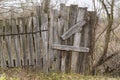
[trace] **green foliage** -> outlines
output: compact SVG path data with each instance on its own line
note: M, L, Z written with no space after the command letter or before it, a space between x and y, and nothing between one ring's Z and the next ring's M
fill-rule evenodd
M0 78L0 80L6 80L6 75L4 74L2 74Z

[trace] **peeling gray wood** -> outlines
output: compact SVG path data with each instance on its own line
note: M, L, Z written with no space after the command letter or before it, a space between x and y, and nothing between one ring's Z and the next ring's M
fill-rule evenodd
M41 53L40 40L40 33L35 33L37 34L34 34L35 45L36 59L36 67L41 70L42 70L42 62L41 59L42 61L41 56L42 56ZM33 31L39 31L39 22L38 17L33 17L33 25L34 23Z
M1 67L2 69L6 67L5 59L4 55L5 57L4 52L4 43L2 37L1 38L0 44L1 42L2 44L1 45L1 49L0 47L1 53L0 51L1 55L0 54L1 57Z
M87 22L88 23L84 26L82 31L80 32L82 32L82 36L81 45L83 47L89 47L89 37L91 37L87 35L89 35L89 23ZM80 65L80 69L79 70L81 74L85 74L87 70L87 68L86 68L88 65L87 61L86 63L88 57L89 51L88 54L83 53L81 52L79 59L80 64L78 65ZM87 19L87 16L88 18L87 12L85 14Z
M53 42L57 44L60 44L60 38L58 32L58 21L57 23L58 19L58 11L57 10L53 10L54 14L53 12L54 16L54 20L53 29ZM54 71L56 72L60 71L60 51L56 50L52 51L54 52L54 61L53 59L54 63Z
M59 37L65 32L68 30L68 26L69 16L69 6L65 6L65 4L61 4L60 7L60 18L58 18L58 33ZM65 73L66 71L66 53L68 52L64 51L60 51L61 55L61 67L60 65L61 72ZM58 44L62 44L67 45L67 40L63 41L64 40L60 39L60 43Z
M17 35L16 35L14 36L13 37L14 42L14 46L16 57L16 67L17 67L21 66L20 55L20 49L19 44L19 40ZM18 33L17 27L15 19L12 19L12 33L14 34Z
M78 22L73 26L66 32L60 37L64 40L66 40L67 39L77 32L80 32L81 31L83 26L84 26L86 22L83 20Z
M29 65L32 66L34 65L34 57L33 53L34 55L33 46L33 38L32 34L28 34L27 37L28 35L29 48ZM29 19L28 28L28 32L34 32L32 31L33 23L33 18L31 16Z
M26 35L20 35L20 39L21 47L22 50L21 53L23 57L22 56L23 61L23 65L22 63L23 67L27 66L27 54L26 49L27 51L26 47L27 49L26 42ZM20 33L24 33L25 31L25 20L26 19L22 18L19 20L19 25Z
M1 55L0 54L1 58L1 67L2 69L6 68L6 64L5 60L6 62L5 58L5 54L4 50L5 46L5 40L4 42L2 35L0 38L1 47L0 48L1 53L0 51ZM0 34L4 34L3 28L6 26L3 26L2 28L2 32Z
M83 47L78 47L65 45L54 44L53 43L52 48L55 49L61 50L70 51L83 52L89 52L89 48Z
M78 64L77 66L78 61L78 57L79 53L77 52L72 52L71 65L71 72L75 72L74 73L78 72L77 70L78 68ZM82 21L86 18L85 17L87 11L86 7L85 9L80 9L79 7L78 11L77 22ZM73 46L78 47L80 46L81 36L81 32L79 31L80 32L76 32L74 36L74 39Z
M43 31L45 32L41 32L42 42L43 46L42 50L43 48L42 52L43 62L43 72L48 73L48 68L49 62L48 64L49 58L48 54L49 56L48 51L48 31ZM48 15L46 14L42 14L41 17L41 22L42 26L41 24L41 30L45 30L48 29Z
M54 71L54 55L52 47L53 41L53 23L54 25L53 14L52 9L50 9L49 17L48 22L48 46L49 60L49 71L52 72Z
M77 16L78 12L77 14L78 10L78 5L71 5L70 7L69 16L68 29L69 29L77 23L76 20L77 22ZM68 69L65 71L70 72L71 64L71 58L72 52L69 51L66 58L66 64L67 64L69 65L66 65L66 69ZM68 39L67 40L67 45L71 45L72 47L73 43L74 36L73 35Z
M13 67L12 52L11 51L11 36L5 36L6 44L8 56L8 67ZM9 33L7 34L11 33L10 28L11 28L9 24L8 26L6 23L5 33Z

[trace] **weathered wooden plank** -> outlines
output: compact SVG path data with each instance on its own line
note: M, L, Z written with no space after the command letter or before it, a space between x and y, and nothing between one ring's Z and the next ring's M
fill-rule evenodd
M68 29L69 29L76 24L77 18L77 16L78 12L77 14L78 10L78 5L71 5L70 7L69 16ZM66 61L67 66L66 64L67 73L68 72L70 72L71 64L71 56L72 52L69 51L68 53L70 54L67 54ZM67 45L73 45L73 39L74 39L72 35L68 40L67 38Z
M14 37L13 35L14 47L14 48L16 56L16 67L22 66L21 65L20 56L20 51L19 40L17 35L15 35ZM12 33L14 34L18 33L17 27L15 19L12 19Z
M35 47L36 57L36 67L41 70L42 70L42 62L41 59L42 61L41 56L42 56L41 53L40 40L40 33L35 33L37 34L34 34ZM33 31L37 31L35 32L40 31L39 28L39 22L38 17L33 17L33 22L34 28L33 26Z
M52 48L55 49L61 50L70 51L83 52L89 52L89 48L83 47L78 47L65 45L54 44L53 43Z
M27 49L26 42L26 35L20 35L20 39L21 49L22 50L21 53L23 57L22 56L23 61L23 65L22 63L23 67L27 66L27 56L26 47ZM25 19L24 18L20 18L19 21L19 29L20 33L25 33L26 32L25 27Z
M50 72L54 71L54 56L52 47L53 41L53 27L54 23L53 16L53 12L51 8L48 16L48 46L49 60L49 70Z
M72 52L71 63L71 72L72 72L76 73L78 68L77 67L78 56L79 52ZM77 33L75 33L74 37L74 41L73 46L78 47L80 46L81 33L79 32Z
M88 37L89 33L89 25L86 25L83 30L83 37L84 35L83 40L83 47L89 47L89 35ZM79 56L83 58L82 59L80 65L81 66L80 71L81 74L85 74L86 72L87 62L86 62L88 55L83 53L80 53L83 55ZM88 52L88 54L89 54L89 53Z
M58 34L58 24L57 20L58 22L58 17L59 15L57 10L53 10L54 18L53 32L53 42L57 44L60 44L60 38ZM57 72L60 71L60 51L56 50L52 51L55 53L53 53L54 55L54 59L53 66L54 64L53 69L53 70Z
M6 45L7 49L8 59L8 67L13 67L13 63L11 50L11 36L5 36ZM6 22L5 33L11 34L9 33L13 33L11 31L11 24L7 25L7 24ZM10 20L9 19L9 21L10 21Z
M63 33L67 31L68 27L69 15L69 6L65 6L65 4L60 4L60 15L58 19L58 36L60 41L59 44L62 44L67 45L67 40L63 41L64 40L60 39L60 37ZM60 65L61 72L64 72L62 73L66 72L66 53L68 52L64 51L60 51L61 55L61 67Z
M0 49L1 53L1 67L2 69L6 68L5 55L4 49L5 47L5 42L3 38L3 36L0 37L1 49L0 47L1 51ZM2 32L1 30L0 34L4 34L5 23L4 25L3 23Z
M71 65L71 72L75 72L73 73L79 72L77 71L78 67L77 63L78 61L78 57L79 53L77 52L72 52ZM77 22L84 20L86 15L87 9L88 8L81 8L83 9L79 8L78 11ZM73 46L78 47L80 46L81 35L80 31L78 32L76 32L74 36L74 39Z
M1 68L5 68L6 66L5 58L4 51L4 43L3 38L2 36L0 41L1 45L1 49L0 47L1 53L0 57L1 55Z
M32 34L29 34L27 35L28 39L29 51L29 65L32 66L34 65L34 57L33 52L34 54L33 43L33 38ZM27 28L28 32L33 32L32 28L33 30L32 26L33 28L33 18L31 16L29 19L28 26L28 30Z
M83 26L84 26L86 22L83 20L81 21L79 21L66 32L60 37L64 40L67 39L74 34L81 31Z
M41 31L42 42L43 48L42 46L42 50L43 64L43 72L48 73L48 64L49 66L48 61L49 61L48 57L49 59L48 54L48 32L46 31L42 32ZM42 14L41 17L41 22L42 26L41 24L41 30L47 30L48 28L48 15L46 14Z
M90 53L89 57L88 61L89 59L87 69L88 69L88 73L91 71L93 71L93 74L96 74L94 70L96 69L93 69L94 59L94 53L95 43L95 39L96 31L95 33L96 29L96 25L98 21L98 17L96 16L96 12L94 11L90 11L88 12L89 14L89 27L90 31L89 29L89 34L90 38L89 36L90 40L90 45L89 43L90 51L89 55Z
M90 38L89 33L89 23L87 22L88 23L84 26L82 32L81 30L82 35L81 44L82 47L89 47L89 38L90 40L89 36ZM79 63L80 70L78 71L82 74L85 74L87 69L86 67L88 63L87 62L87 57L88 59L89 51L88 54L82 53L78 56L80 56L79 59L80 65ZM89 19L87 13L87 11L85 14L87 19Z

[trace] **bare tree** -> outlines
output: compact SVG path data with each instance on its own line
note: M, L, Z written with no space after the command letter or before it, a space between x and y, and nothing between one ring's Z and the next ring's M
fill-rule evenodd
M99 59L97 63L94 65L93 70L94 71L97 67L101 65L106 61L116 55L115 53L113 56L113 54L108 57L106 56L108 55L106 55L108 51L108 47L110 42L111 32L112 34L112 28L114 20L114 14L115 0L99 0L100 4L101 2L102 7L104 10L106 14L107 18L107 26L104 27L106 27L104 31L105 31L105 36L103 37L105 37L103 50L102 54ZM94 3L94 0L93 1Z

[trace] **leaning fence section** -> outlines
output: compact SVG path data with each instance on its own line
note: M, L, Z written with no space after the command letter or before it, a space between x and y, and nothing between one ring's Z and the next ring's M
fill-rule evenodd
M87 11L87 8L79 7L77 5L65 6L65 4L61 4L60 6L60 10L52 10L51 9L50 14L47 14L42 11L40 6L36 8L37 15L32 15L28 17L21 17L17 18L5 19L3 21L3 25L1 26L0 35L0 60L1 68L12 67L33 67L38 69L46 73L54 71L59 72L57 71L64 72L71 72L84 73L90 70L90 68L92 65L92 50L94 42L94 33L95 17L96 15L94 11ZM49 18L50 15L50 20Z

